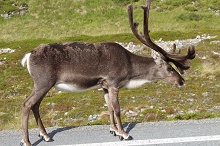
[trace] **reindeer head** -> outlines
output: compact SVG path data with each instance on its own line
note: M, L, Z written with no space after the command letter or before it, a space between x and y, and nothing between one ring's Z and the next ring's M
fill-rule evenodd
M185 84L183 83L185 82L181 75L174 69L172 65L171 65L163 59L163 57L157 52L153 50L152 49L152 53L151 55L154 60L156 68L155 73L155 77L164 81L170 83L174 84L176 87L179 87Z
M181 86L184 84L184 80L180 74L183 74L185 69L186 70L190 68L190 64L189 59L194 59L195 57L195 48L196 47L192 46L188 48L188 52L186 55L182 55L180 51L177 54L176 50L176 46L174 43L173 50L171 53L167 52L157 45L151 41L149 34L148 23L149 13L151 0L147 0L146 2L146 6L142 6L142 7L144 14L144 18L143 33L139 33L138 30L138 23L134 23L133 20L133 9L132 5L129 5L128 8L129 21L131 29L136 38L148 47L154 50L154 52L158 53L154 53L153 57L155 61L155 62L158 66L158 72L157 76L159 76L164 81L172 83L177 86ZM176 67L178 71L173 68L169 63L173 63Z

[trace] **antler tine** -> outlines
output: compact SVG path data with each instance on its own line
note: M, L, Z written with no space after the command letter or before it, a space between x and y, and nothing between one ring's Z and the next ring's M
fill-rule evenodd
M142 8L144 11L144 25L143 27L144 31L144 35L145 39L148 44L150 48L160 53L166 58L164 58L166 61L167 55L168 55L166 51L165 51L157 45L155 43L154 44L150 38L149 34L148 21L149 17L149 13L151 2L151 0L146 0L146 6L142 6Z
M176 60L177 61L185 60L190 59L194 59L195 57L195 47L193 46L189 46L188 49L187 55L183 55L181 54L181 50L180 48L178 53L176 52L177 48L176 50L176 46L177 45L173 44L173 49L172 54L169 54L169 58L172 59Z
M132 31L136 38L144 44L149 47L149 46L145 40L144 41L143 37L140 36L138 32L138 24L140 23L133 22L133 7L130 3L128 6L128 13L130 26Z
M133 22L133 7L130 3L128 6L128 9L129 23L132 31L136 38L144 44L157 52L159 52L157 48L158 47L160 46L155 47L154 45L155 45L150 39L148 27L148 19L149 13L148 13L150 6L150 1L147 1L147 6L142 6L142 7L144 10L144 39L140 34L139 36L138 30L138 26L137 24L139 23ZM165 53L165 51L162 52ZM161 50L163 50L162 48Z
M195 57L195 46L191 45L193 46L189 46L187 56L189 59L194 59Z
M171 52L175 53L176 51L176 44L174 42L173 47L173 51Z
M181 53L182 49L178 49L178 51L177 53L177 48L175 43L174 42L173 47L172 54L176 54L181 55Z

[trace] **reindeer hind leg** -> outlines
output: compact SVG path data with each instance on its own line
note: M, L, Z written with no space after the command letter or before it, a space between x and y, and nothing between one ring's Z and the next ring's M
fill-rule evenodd
M49 142L53 141L54 140L50 138L46 131L41 119L39 112L39 108L40 104L43 99L43 98L45 95L33 106L32 110L37 124L39 128L40 134L39 132L39 137L41 137L44 141Z
M42 100L44 96L49 91L52 86L50 86L46 88L39 89L35 87L29 97L23 102L22 107L22 122L23 134L23 138L21 144L21 145L30 146L31 146L30 139L29 141L28 126L28 122L30 111L31 110L33 110L35 118L37 118L37 122L38 121L41 121L41 123L39 122L37 123L43 125L38 112L39 112L39 107L40 103Z

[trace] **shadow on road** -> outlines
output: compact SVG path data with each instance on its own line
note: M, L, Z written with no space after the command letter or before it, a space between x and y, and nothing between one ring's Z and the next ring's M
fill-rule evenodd
M127 130L124 132L128 133L135 127L137 123L124 123L123 126L124 130L125 129ZM127 128L126 129L126 127L127 127Z
M53 142L53 138L57 133L61 132L75 128L76 127L64 127L60 128L56 128L58 129L51 131L53 132L48 133L48 134L52 140ZM43 138L40 138L40 139L36 141L36 142L32 144L32 146L36 146L42 142L43 140L44 142Z
M58 133L68 130L75 128L77 127L61 127L63 128L58 128L55 130L54 130L49 133L48 134L52 140L53 142L53 137ZM123 126L124 130L125 128L126 133L128 133L135 127L137 123L124 123ZM40 139L33 143L32 146L36 146L40 144L40 143L44 141L43 138L40 138Z

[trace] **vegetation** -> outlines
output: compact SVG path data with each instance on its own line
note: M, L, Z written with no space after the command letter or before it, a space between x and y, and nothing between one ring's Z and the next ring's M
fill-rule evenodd
M23 15L14 15L6 19L0 16L0 48L8 48L15 49L15 53L6 53L0 54L0 62L4 62L0 67L0 129L19 129L21 125L21 106L22 102L30 93L33 87L33 83L26 69L22 68L20 64L20 60L25 53L43 43L48 43L70 41L97 42L109 41L128 42L132 41L136 43L139 43L131 33L127 19L127 4L131 2L135 7L135 20L141 22L142 18L142 11L136 8L144 4L145 0L108 0L99 0L95 1L87 0L64 1L58 0L54 1L50 0L45 1L25 0L0 0L0 14L17 11L20 4L25 3L28 7L28 12ZM184 75L187 85L181 88L175 88L170 85L159 81L155 84L147 84L140 88L131 90L123 89L120 92L120 100L123 122L139 122L169 120L196 119L219 117L220 103L219 93L220 85L220 56L213 53L213 51L220 53L220 43L209 43L220 40L220 16L218 16L216 10L220 10L220 3L216 0L207 1L203 0L192 1L188 0L153 0L151 9L150 20L151 37L155 39L172 40L193 38L204 33L217 37L213 39L204 41L196 47L197 53L197 57L192 62L192 68ZM89 115L100 114L107 111L104 100L102 91L94 90L83 93L58 93L53 88L42 103L40 111L46 127L55 125L64 126L75 126L91 124L108 124L109 120L106 114L96 121L92 122L88 122ZM129 117L124 114L129 111L140 111L140 114ZM144 51L136 53L143 55L149 55L149 50L145 49ZM31 127L36 127L35 122L32 115L30 122Z
M1 11L7 12L12 10L17 7L11 5L14 1L18 7L21 3L25 3L28 7L29 11L23 15L13 16L9 19L0 18L0 28L5 28L0 30L0 41L4 42L19 41L30 39L36 40L37 39L50 39L54 41L59 41L64 38L69 37L85 35L90 36L98 36L114 34L124 34L132 32L128 26L127 11L127 4L131 1L134 6L135 4L135 15L136 21L142 22L142 11L139 6L144 4L146 0L140 0L136 2L133 0L98 0L94 1L88 0L63 1L59 0L54 1L50 0L45 1L23 0L10 0L8 1L0 0ZM219 1L213 0L208 2L205 0L194 1L186 0L154 0L152 3L150 18L150 29L152 32L163 31L199 32L209 30L216 30L220 29L219 22L220 24L220 18L212 10L220 10Z

